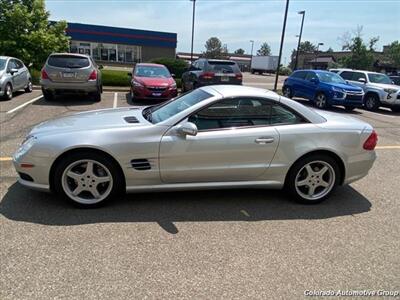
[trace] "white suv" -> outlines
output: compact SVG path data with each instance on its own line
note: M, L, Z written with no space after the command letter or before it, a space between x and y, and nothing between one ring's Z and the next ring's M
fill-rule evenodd
M367 71L357 70L341 70L336 74L338 74L349 83L363 88L365 94L364 99L364 105L366 109L372 111L376 110L380 107L388 107L395 112L400 112L400 86L394 84L392 80L385 74Z

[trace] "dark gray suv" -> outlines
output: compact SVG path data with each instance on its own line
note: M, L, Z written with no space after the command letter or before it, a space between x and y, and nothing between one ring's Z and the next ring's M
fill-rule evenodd
M182 75L182 90L183 92L194 89L198 87L210 85L223 84L230 84L241 85L243 77L241 72L236 62L228 60L208 59L199 59L193 62L189 69Z

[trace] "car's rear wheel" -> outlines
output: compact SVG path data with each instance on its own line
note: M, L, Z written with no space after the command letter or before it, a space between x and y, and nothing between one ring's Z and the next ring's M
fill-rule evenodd
M45 100L48 101L54 101L55 97L53 93L49 91L47 91L43 89L42 88L42 93Z
M391 110L394 112L400 112L400 107L391 107Z
M13 92L12 85L10 83L6 83L8 84L5 86L4 94L4 98L7 100L11 100L13 96Z
M33 91L33 87L31 79L29 79L28 83L25 89L26 94L27 93L31 93Z
M293 165L289 172L286 183L287 189L297 202L308 204L315 204L327 199L337 185L341 176L339 167L336 161L331 156L320 154L311 155L300 160Z
M286 86L284 86L283 88L283 92L282 90L284 96L288 98L292 98L292 91L290 87Z
M328 101L326 95L324 93L320 92L316 95L314 102L316 107L318 107L320 109L325 109L329 107Z
M370 111L375 111L379 108L380 104L380 101L378 96L374 94L367 94L365 101L365 108Z
M92 95L92 99L96 102L100 102L101 100L101 93L100 88L99 90L93 93Z
M56 167L54 175L55 180L54 185L56 191L74 204L84 208L96 207L105 203L121 192L123 180L117 166L110 160L98 153L83 152L81 153L74 153L64 158Z

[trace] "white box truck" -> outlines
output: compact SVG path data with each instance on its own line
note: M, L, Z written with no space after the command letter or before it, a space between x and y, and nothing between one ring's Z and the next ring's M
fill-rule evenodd
M251 72L252 74L257 73L261 74L264 73L272 73L276 71L278 64L278 56L253 56L251 62Z

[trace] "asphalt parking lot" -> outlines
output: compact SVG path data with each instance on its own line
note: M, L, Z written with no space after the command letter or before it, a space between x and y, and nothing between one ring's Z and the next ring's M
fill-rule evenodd
M367 177L349 186L339 188L329 200L317 206L305 206L292 203L283 192L264 190L242 190L132 194L116 200L107 207L83 211L72 207L52 195L31 191L17 184L10 158L31 127L45 120L76 112L94 109L128 106L133 104L125 92L104 92L100 103L94 103L83 98L67 97L54 102L45 102L38 90L30 94L19 93L13 100L0 102L0 250L1 265L0 280L0 299L33 299L64 298L74 299L117 298L229 298L294 299L302 298L305 290L399 290L400 286L400 202L399 180L400 176L400 115L387 110L371 112L358 109L348 114L371 123L378 132L379 140L377 151L378 159ZM244 83L260 87L257 75L250 75ZM349 113L341 108L335 108L338 113Z

